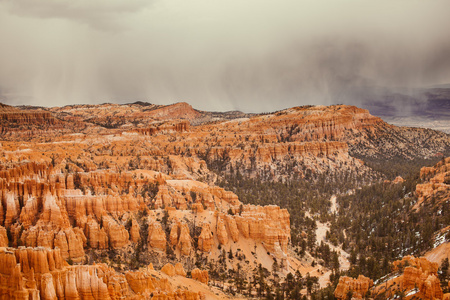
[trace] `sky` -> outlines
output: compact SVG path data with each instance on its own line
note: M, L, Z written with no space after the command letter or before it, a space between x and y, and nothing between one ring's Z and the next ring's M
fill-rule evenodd
M226 0L76 0L0 0L0 102L15 105L61 106L70 104L145 101L157 104L168 104L184 101L199 109L214 111L240 110L247 112L267 112L294 106L312 104L358 104L359 98L369 89L409 89L450 83L450 1L382 0L373 1L359 0Z

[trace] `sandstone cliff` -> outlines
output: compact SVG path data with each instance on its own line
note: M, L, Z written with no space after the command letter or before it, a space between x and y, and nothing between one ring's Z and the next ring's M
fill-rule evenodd
M387 276L384 280L372 288L373 284L372 280L360 275L357 279L350 278L345 276L340 278L339 283L335 291L335 295L337 299L346 299L350 290L354 299L362 299L368 291L374 298L381 297L389 299L401 294L407 299L422 299L427 300L440 299L444 299L444 295L441 288L439 280L437 276L438 264L430 262L423 257L417 258L411 256L407 256L402 259L393 263L392 274Z
M202 299L202 294L182 289L175 289L169 281L151 268L120 274L104 264L70 266L66 263L60 254L59 249L53 250L42 248L26 248L22 247L18 249L6 248L0 249L0 271L2 278L0 285L0 294L6 299L26 299L59 300L88 299L98 300L109 299L131 299L137 296L155 299L164 295L171 297L179 297L183 299ZM184 269L178 266L176 274L183 276ZM195 278L207 281L207 274L201 272L202 276ZM175 272L169 276L175 276Z
M334 296L338 299L347 299L348 295L351 294L353 299L363 299L366 295L369 289L373 287L373 281L370 279L360 274L357 279L352 278L345 276L340 277L339 282L335 290Z
M42 137L48 137L56 134L60 135L66 133L72 132L74 130L81 130L84 128L84 124L77 122L70 124L56 118L54 116L51 112L40 109L35 109L25 110L2 104L0 104L0 138L7 140L32 140L38 135Z
M164 295L156 290L185 272L193 271L191 258L213 262L226 252L248 261L248 269L256 267L260 263L269 270L275 260L289 270L295 264L289 264L290 218L288 211L275 206L243 205L235 193L215 186L218 175L237 171L266 180L280 180L322 175L335 176L340 172L355 172L359 175L372 174L370 168L349 154L378 153L373 146L378 137L386 138L385 132L391 129L405 141L406 155L432 155L448 147L448 140L434 139L432 145L412 154L410 131L392 127L360 108L345 106L291 108L280 112L192 126L204 114L183 103L167 106L137 103L124 105L113 104L69 106L44 110L4 108L0 163L0 246L11 246L20 250L23 246L53 248L62 260L77 264L89 262L92 266L63 266L64 274L57 281L51 271L32 281L30 275L24 275L27 292L20 289L19 295L39 293L48 298L80 299L92 292L104 296L105 286L110 298L117 299L130 287L133 297L181 297L182 292L173 288ZM163 274L155 281L152 269L138 270L152 261L157 268L176 259L183 263L184 269L175 266L175 275L170 278ZM436 176L433 189L447 183L436 173L424 171L424 182ZM412 136L419 142L433 134L417 129ZM204 282L209 281L203 272L195 277ZM20 278L18 270L9 272L13 278ZM85 282L84 287L78 287L79 282ZM96 263L103 260L108 266Z
M275 206L262 207L242 204L235 194L220 188L191 180L162 179L164 175L155 171L150 178L144 171L138 176L130 172L119 173L95 168L91 171L85 172L74 169L74 173L65 174L61 172L60 165L69 166L62 161L58 166L48 163L32 163L18 164L6 170L0 171L0 211L0 226L12 232L12 241L4 240L3 245L26 246L34 247L39 246L60 249L62 257L77 262L83 261L87 250L121 249L127 247L132 243L137 244L142 240L142 234L146 234L147 248L165 253L168 237L171 246L182 256L189 256L193 250L193 240L197 239L198 249L204 252L218 251L217 245L227 245L240 242L241 237L263 244L267 251L280 258L286 256L290 233L289 213L285 210ZM171 207L185 216L188 223L170 220L171 226L170 234L167 238L160 221L153 214L143 219L139 215L140 211L150 212L149 207L157 208L162 206ZM195 220L190 215L193 211L201 216L203 224L198 237L194 237L191 227ZM231 210L233 215L227 214ZM142 231L145 226L146 232Z
M419 209L423 205L432 202L436 205L442 204L445 201L450 198L450 157L448 157L443 159L433 167L423 167L420 172L420 178L422 181L422 183L416 185L416 193L418 200L413 209Z

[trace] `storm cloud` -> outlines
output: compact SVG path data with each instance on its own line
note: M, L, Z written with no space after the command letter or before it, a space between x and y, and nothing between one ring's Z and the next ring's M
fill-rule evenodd
M115 1L5 0L0 2L0 101L15 105L24 104L50 106L59 106L76 103L131 102L138 100L161 104L185 101L200 109L209 110L230 110L237 109L249 112L271 111L297 105L345 103L356 104L368 88L411 89L426 86L450 83L450 17L450 1L365 1L347 0L325 1L289 0L283 1L253 0L232 0L228 1L194 0Z

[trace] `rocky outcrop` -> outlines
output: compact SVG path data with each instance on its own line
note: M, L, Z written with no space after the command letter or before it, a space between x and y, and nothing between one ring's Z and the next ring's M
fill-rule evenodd
M196 268L191 271L191 273L192 279L196 280L205 284L208 284L209 278L208 273L209 272L205 270L201 270L197 268Z
M25 231L24 231L21 238L23 242L26 246L33 247L42 246L40 247L54 248L59 247L61 255L64 259L70 259L76 262L83 260L85 254L83 246L86 239L82 231L80 230L75 230L70 227L58 231L56 230L48 229L44 227L32 227Z
M238 242L239 240L239 230L237 226L235 218L229 215L226 215L225 220L226 218L226 223L230 238L234 241L232 242Z
M168 263L166 265L165 264L161 270L161 272L162 272L171 277L175 276L176 274L175 268L172 264Z
M166 249L166 236L162 228L160 223L156 221L154 221L148 225L148 243L149 247L155 250L161 251L165 251Z
M146 269L141 269L138 271L129 271L125 273L126 280L131 289L135 294L143 296L149 298L151 294L168 293L173 293L173 288L169 282L166 278L159 278L155 276L155 272L152 272L152 269L148 268Z
M156 207L175 207L178 209L186 209L187 207L186 198L181 195L182 194L177 191L171 190L169 192L169 187L166 185L164 185L159 187L158 193L155 198L155 203Z
M250 238L262 242L267 250L272 253L279 255L287 252L287 246L290 239L290 225L289 214L286 209L281 209L276 206L268 206L264 207L245 205L240 216L235 216L237 227L244 237Z
M289 214L286 209L281 209L276 206L268 206L264 207L248 205L242 206L241 215L226 215L222 213L216 213L216 225L213 232L211 224L204 221L201 232L198 239L198 249L204 252L210 252L215 242L215 236L219 245L226 245L231 242L239 242L239 237L242 236L247 239L251 239L257 242L261 242L268 251L279 258L285 257L290 237L290 225Z
M183 256L189 255L192 249L192 246L190 233L188 225L185 223L175 223L172 227L170 234L170 242L172 246L176 246L177 249L179 249L181 255L185 255Z
M137 243L139 242L141 237L140 236L140 227L138 223L135 219L132 219L130 230L130 238L133 243Z
M437 274L439 264L430 262L423 257L417 258L408 255L401 260L393 263L393 271L398 273L403 272L398 276L393 276L386 281L374 287L372 294L373 296L383 294L387 297L393 297L397 292L401 291L408 295L408 297L413 297L416 299L422 299L426 300L441 299L444 297Z
M392 269L394 272L398 272L404 269L405 267L410 266L420 270L424 273L427 274L436 274L438 270L439 266L437 263L431 262L424 257L405 256L400 260L394 261L392 264Z
M363 299L368 291L373 285L373 281L370 279L360 274L357 279L345 276L340 277L339 282L335 290L334 294L336 298L341 300L344 299L348 299L346 295L351 294L353 299Z
M176 257L192 255L198 249L206 256L217 258L218 248L237 250L244 243L266 248L258 253L286 260L290 233L289 212L274 206L242 205L235 193L211 185L218 175L207 168L213 166L222 173L245 171L245 176L258 176L264 180L280 180L313 176L358 170L358 176L371 173L369 168L348 154L380 153L373 146L378 141L385 143L391 129L404 143L406 156L415 157L418 147L409 147L411 139L428 140L432 146L420 153L430 155L449 149L447 136L432 143L429 139L440 135L421 130L398 129L369 114L366 110L340 105L328 107L298 107L274 113L200 125L195 119L202 114L185 103L164 106L139 103L123 105L113 104L71 106L48 110L62 122L77 122L84 125L83 130L67 129L70 135L63 135L66 129L54 134L58 124L38 125L40 116L24 117L23 121L33 125L10 130L6 135L10 141L0 144L0 245L58 248L61 258L78 263L85 260L85 255L108 249L124 262L143 249L146 255L155 255L164 263L166 249L175 250ZM108 293L120 295L131 281L141 297L149 297L150 280L155 287L154 296L162 297L150 271L136 271L126 277L105 277L103 266L88 269L108 286ZM417 193L422 202L444 195L448 184L448 158L431 169L423 169ZM80 271L72 271L53 280L48 276L37 278L35 284L49 287L42 294L61 299L61 289L75 299L85 293L76 286ZM50 130L44 136L35 134L24 140L13 134L37 129ZM413 268L421 269L428 287L433 287L433 274L423 264ZM424 287L423 295L439 295L434 291ZM65 290L65 282L76 282ZM175 273L181 275L185 272L176 268ZM103 288L92 280L102 294ZM4 121L13 122L8 116Z
M40 109L33 109L27 110L1 104L0 111L0 136L4 139L12 140L19 139L32 139L35 135L50 136L53 134L65 132L66 133L71 131L63 125L67 125L65 122L55 118L51 112ZM73 127L80 128L80 124L76 123Z
M53 116L50 112L40 111L29 111L31 112L15 109L9 110L11 111L0 110L0 123L9 126L14 127L10 125L16 123L14 124L26 125L30 124L39 125L53 125L61 122L53 117Z
M105 230L105 229L100 227L100 226L94 218L90 217L88 217L85 226L85 235L87 238L89 247L95 249L107 249L109 246L109 242L108 235Z
M175 271L176 275L180 275L181 276L186 277L186 273L184 269L182 264L180 263L176 263L175 266Z
M107 103L99 105L74 105L61 108L56 107L50 109L57 117L65 121L73 123L80 123L86 126L98 125L106 129L112 130L116 129L129 130L134 127L143 127L144 132L150 128L159 127L153 123L160 122L182 119L176 123L185 124L183 120L192 120L201 116L201 113L195 110L187 103L182 102L166 106L162 105L156 105L148 103L138 104L117 104ZM177 129L181 126L173 126Z
M446 157L448 158L443 159L433 167L423 167L420 172L420 176L422 183L416 185L416 193L418 200L413 208L417 210L422 206L426 204L431 202L435 205L439 205L450 198L450 157Z
M23 299L38 299L40 293L41 299L111 299L107 284L98 276L109 276L105 271L111 273L112 271L105 266L68 266L60 254L59 250L49 250L42 248L22 248L11 251L7 250L0 250L1 273L3 277L16 283L7 285L0 284L0 290L2 295L7 295L8 298L13 299L19 295L26 297Z
M149 113L149 116L158 119L193 119L202 115L197 111L192 108L192 106L185 102L180 102L174 104L162 107L156 110L154 110Z
M363 299L369 290L372 297L392 298L400 292L406 295L406 299L422 299L426 300L443 299L444 297L437 274L439 264L430 262L423 257L417 258L410 256L406 256L401 260L395 261L392 266L393 271L392 276L387 276L387 279L372 288L374 282L368 278L361 275L356 279L345 276L341 277L335 291L335 297L338 299L346 299L350 293L353 299Z
M2 226L0 226L0 247L7 247L9 243L9 242L6 229Z
M127 230L125 229L124 225L120 224L114 219L108 215L104 215L103 217L102 215L102 220L103 228L105 228L105 232L107 233L109 242L109 245L114 248L120 248L126 246L129 242L129 234Z
M198 247L200 251L206 252L210 252L214 243L214 241L210 226L210 224L205 222L206 223L203 223L202 229L200 235L198 239Z
M72 228L67 228L69 229L59 231L55 236L54 245L55 249L57 246L61 251L61 256L65 259L70 259L77 262L84 259L83 238L80 236L83 234L80 230L77 235Z
M237 243L241 236L263 243L268 251L277 255L285 252L289 236L289 217L284 210L274 207L243 206L235 194L218 187L211 187L201 182L180 180L165 180L159 172L150 178L132 176L129 172L118 176L115 172L97 170L64 175L57 172L52 174L53 166L47 163L43 164L28 163L0 172L0 187L1 197L0 208L4 213L0 215L6 228L11 227L13 240L3 243L16 245L20 243L32 247L40 246L52 248L59 247L63 257L78 263L84 259L85 248L102 250L111 247L119 250L130 244L139 242L142 229L136 219L138 208L149 213L148 206L155 204L166 205L172 209L184 210L195 204L202 208L218 210L215 221L209 220L210 225L203 225L198 241L199 249L209 253L216 242L225 246L231 241ZM174 222L171 229L170 242L183 257L192 253L193 241L188 224L184 222ZM166 237L160 223L153 216L147 218L148 228L147 245L150 249L166 252ZM149 188L149 179L158 189L152 204L146 199ZM124 227L131 218L130 227ZM201 214L204 210L196 210L196 214ZM234 215L223 213L230 210Z
M217 229L216 227L217 236L218 240L221 245L228 244L228 235L223 218L219 216L217 222Z
M51 250L43 248L22 248L17 249L7 248L0 249L0 273L2 277L0 284L0 293L4 299L47 299L62 300L85 299L101 300L106 299L133 299L137 295L146 299L152 294L158 297L172 295L186 299L201 299L201 294L183 289L175 290L169 281L151 268L140 269L139 271L129 271L124 274L120 274L103 264L88 266L81 265L75 266L69 266L62 257L59 250ZM172 276L177 275L185 276L184 269L180 266L175 267L167 265L161 270L168 273ZM203 272L200 279L205 280L205 276Z
M167 133L174 132L181 132L188 131L191 124L187 121L178 121L176 122L165 122L155 125L150 126L152 127L134 129L130 132L135 132L146 135L151 135Z

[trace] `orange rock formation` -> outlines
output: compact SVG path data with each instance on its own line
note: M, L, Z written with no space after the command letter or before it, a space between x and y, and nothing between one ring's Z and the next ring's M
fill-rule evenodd
M132 298L136 296L150 297L150 294L157 295L173 294L184 299L201 299L201 294L184 290L175 290L166 278L159 277L158 273L150 268L127 272L123 275L116 272L104 264L99 264L91 266L69 266L61 256L59 249L51 250L40 247L36 248L26 248L22 247L18 249L6 248L0 249L0 271L2 278L0 285L0 293L6 299L60 299L64 300L81 299L117 299ZM185 276L184 269L180 266L174 267L170 265L173 272L167 272L174 277L176 269L178 275ZM207 273L201 272L200 279L207 282ZM165 272L166 265L161 271Z
M208 284L209 276L208 277L208 272L205 270L201 270L197 268L191 271L191 275L193 279L199 281L203 283Z
M356 145L367 143L367 135L390 126L362 109L350 106L312 107L298 107L267 115L201 124L200 119L212 121L207 113L195 110L186 103L163 106L144 103L129 104L75 105L61 108L23 109L0 105L0 246L14 246L0 254L6 271L1 273L6 279L1 282L3 294L20 299L42 297L50 299L117 299L125 297L148 297L152 292L155 299L164 299L182 296L197 300L201 295L170 289L167 277L157 277L150 268L119 274L102 264L90 266L68 266L63 260L79 263L86 261L90 253L101 253L106 250L116 253L118 258L129 257L140 247L158 257L167 259L166 249L174 248L177 258L189 256L199 250L206 256L217 257L219 245L227 249L251 243L265 248L271 257L286 259L290 233L289 212L276 206L242 205L236 194L213 185L218 176L207 167L221 168L224 172L238 169L247 171L249 175L261 175L278 180L292 176L306 176L308 171L319 174L335 170L370 172L369 168L349 154ZM431 186L418 187L417 194L424 199L447 184L446 161L438 172L423 170L423 178L430 181ZM207 273L195 270L195 278L207 283ZM176 265L174 273L183 276L185 270ZM17 248L21 246L38 248Z
M337 299L346 299L349 292L352 294L352 299L362 299L373 285L373 281L370 279L360 274L357 279L345 276L340 277L339 282L337 286L334 294Z
M450 157L446 157L448 158L443 159L433 167L423 167L420 172L420 177L423 183L416 185L416 192L418 200L414 207L415 209L419 209L423 204L433 200L436 206L437 205L450 198Z
M397 273L403 271L401 275L388 278L387 281L377 285L373 290L372 295L378 295L383 294L387 297L393 297L396 293L401 292L405 293L407 299L422 299L426 300L441 299L444 297L437 274L439 264L430 262L423 257L417 258L410 256L406 256L401 260L393 263L393 271Z

